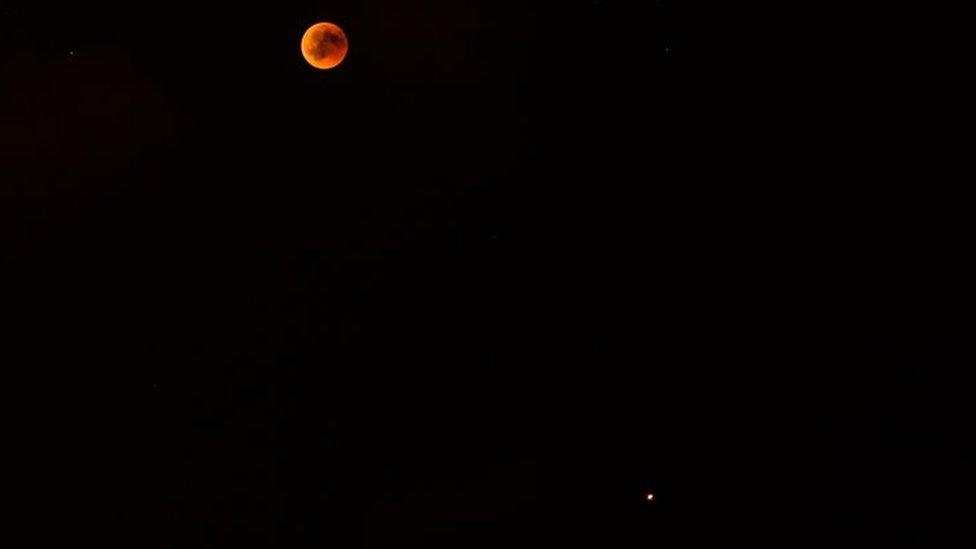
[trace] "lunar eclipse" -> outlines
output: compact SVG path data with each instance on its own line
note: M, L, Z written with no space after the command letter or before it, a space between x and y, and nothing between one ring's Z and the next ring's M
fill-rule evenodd
M795 236L788 216L838 200L808 196L803 184L778 185L778 204L724 191L729 165L700 158L749 157L750 126L739 141L702 138L749 108L750 61L781 50L771 41L746 50L723 40L748 30L727 17L719 34L702 32L676 1L547 3L521 0L319 0L229 7L227 3L0 0L0 358L24 385L38 385L43 394L21 391L12 445L29 447L4 492L28 503L16 520L44 538L37 546L91 545L77 539L94 537L104 549L139 548L127 540L152 537L148 548L540 549L585 540L596 547L763 544L764 538L783 539L784 546L848 538L849 522L865 523L874 538L890 522L894 540L941 531L942 517L966 511L928 498L933 483L957 488L934 450L959 448L930 436L932 429L952 436L968 424L942 422L969 399L965 382L951 401L930 403L915 397L931 388L917 374L951 351L928 357L918 337L904 351L887 345L905 316L914 316L914 296L888 298L892 276L825 285L819 273L831 264L779 283L752 274L782 268L780 253L799 236L860 271L890 248L901 259L922 213L909 209L904 231L896 223L879 236L870 217L877 209L858 206L870 184L844 186L843 220ZM820 344L841 373L811 382L803 335L852 317L856 334L884 352L874 355ZM865 477L850 451L892 435L903 455L909 446L934 459L920 462L924 479L900 472ZM830 514L790 544L787 529L795 506L756 521L766 500L761 472L771 471L770 502L794 492L812 503L809 515ZM892 419L910 418L919 438L900 431L863 437L906 394L913 405ZM804 307L802 286L825 286L833 299L823 319ZM921 243L920 270L938 272L940 254L954 257L941 238ZM738 60L726 71L702 71L691 54L701 48ZM939 180L940 168L904 153L911 179ZM852 485L840 478L834 492L806 490L807 479L833 481L832 469L851 469ZM765 159L781 180L802 179L806 167ZM810 461L794 476L791 461L774 459L808 445ZM772 388L756 382L769 363L786 363ZM924 323L927 332L966 334L942 317ZM727 369L729 346L755 360ZM817 45L861 61L842 40ZM552 366L587 361L601 364L582 373ZM837 384L843 393L829 402L806 404ZM843 21L850 10L831 6L816 15ZM780 303L794 298L803 319L792 320ZM911 185L920 209L932 209L921 193L933 185ZM864 512L870 492L892 504ZM657 15L675 3L673 30ZM634 251L654 245L654 260L640 261ZM882 194L885 201L906 193L890 183ZM939 518L930 527L902 508ZM716 262L735 259L742 266L714 272ZM629 355L643 360L641 369L620 363ZM44 493L59 491L55 505L46 505ZM774 90L783 71L767 71Z
M344 32L339 26L328 22L322 22L311 26L304 34L301 43L301 48L303 56L310 65L318 69L332 69L339 65L344 59L348 50L348 41Z

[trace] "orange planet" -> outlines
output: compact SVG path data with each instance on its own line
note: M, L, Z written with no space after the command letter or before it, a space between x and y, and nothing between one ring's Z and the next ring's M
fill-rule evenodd
M348 49L348 41L344 32L339 26L328 22L322 22L311 26L305 33L301 42L301 50L306 61L315 68L322 69L331 69L339 65L346 56Z

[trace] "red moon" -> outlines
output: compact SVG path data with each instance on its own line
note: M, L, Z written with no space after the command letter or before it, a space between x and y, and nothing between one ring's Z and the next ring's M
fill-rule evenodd
M305 33L301 42L301 50L306 61L315 68L322 69L331 69L339 65L346 56L348 49L348 41L344 32L339 26L328 22L322 22L311 26Z

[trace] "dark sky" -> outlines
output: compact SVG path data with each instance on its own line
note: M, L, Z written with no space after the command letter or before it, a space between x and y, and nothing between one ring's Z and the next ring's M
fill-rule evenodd
M42 468L23 482L26 514L42 511L38 531L140 547L510 546L568 533L573 517L591 516L581 535L621 511L615 522L641 536L651 515L642 494L656 487L643 399L655 389L617 379L630 357L597 311L615 299L597 242L615 216L601 210L667 172L656 146L667 67L664 11L655 6L641 23L601 2L568 3L555 12L523 2L378 1L251 4L210 2L2 4L2 214L7 334L26 378L43 386L45 396L20 405L23 432L36 448L25 461ZM325 19L343 26L352 45L343 66L327 73L310 69L297 46L308 25ZM625 423L604 420L643 409ZM586 287L588 277L612 295Z
M781 92L804 80L748 67L749 50L737 49L664 1L637 8L605 0L541 5L523 1L199 2L9 2L0 5L0 227L4 348L17 396L9 401L20 513L36 536L55 536L64 547L554 547L582 541L593 547L718 546L822 546L850 526L867 524L865 539L918 539L942 514L901 506L890 482L910 463L933 472L932 448L961 456L951 437L956 400L933 401L919 364L967 362L966 331L944 317L920 331L903 326L934 311L923 298L889 298L905 285L888 275L907 245L957 275L911 227L872 217L875 188L846 186L823 164L799 157L809 149L784 135L827 109L820 102L792 103ZM306 65L297 46L306 27L321 20L340 24L349 36L350 52L340 68L322 73ZM935 497L939 475L906 486L908 495ZM865 503L880 492L884 506Z

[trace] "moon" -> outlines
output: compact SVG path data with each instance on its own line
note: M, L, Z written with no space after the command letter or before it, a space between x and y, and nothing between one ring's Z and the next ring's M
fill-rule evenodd
M344 59L348 50L348 41L344 31L337 25L326 21L312 25L305 33L301 42L301 50L304 58L310 65L318 69L332 69L339 65Z

